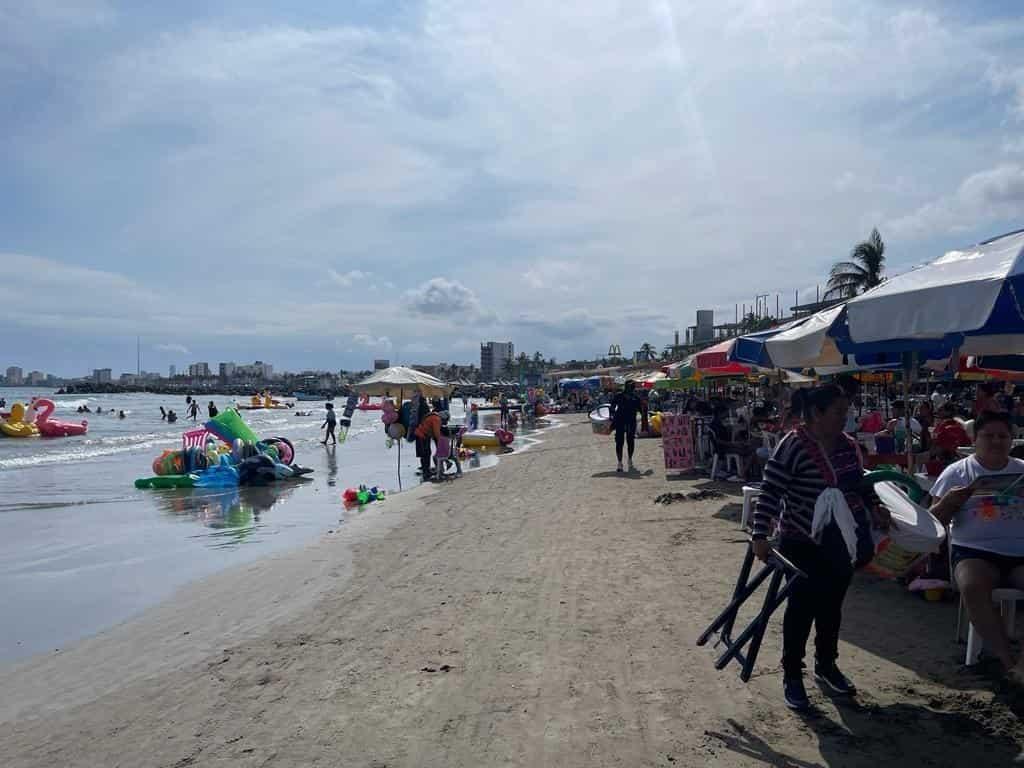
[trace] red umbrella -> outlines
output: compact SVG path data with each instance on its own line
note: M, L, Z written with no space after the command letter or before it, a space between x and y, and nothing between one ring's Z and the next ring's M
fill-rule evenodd
M696 366L698 370L704 371L710 369L722 368L729 364L729 354L736 339L727 339L704 350L698 353L696 357Z

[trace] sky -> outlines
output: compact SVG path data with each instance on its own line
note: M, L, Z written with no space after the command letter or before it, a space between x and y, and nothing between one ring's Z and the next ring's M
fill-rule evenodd
M145 369L261 359L280 369L364 369L378 356L405 363L479 362L479 342L494 339L562 360L598 356L617 343L626 353L647 341L661 348L707 307L724 323L757 294L806 299L826 283L829 267L878 226L887 245L889 273L898 273L959 247L1024 225L1024 19L1010 2L851 0L589 0L582 3L379 0L202 3L189 1L0 0L0 337L0 363L75 377L99 366L134 372L138 337Z

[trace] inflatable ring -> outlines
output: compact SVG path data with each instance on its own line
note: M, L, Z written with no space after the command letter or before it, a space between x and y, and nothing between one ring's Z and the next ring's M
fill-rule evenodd
M880 482L891 482L903 489L914 504L920 504L928 494L923 490L913 477L898 471L889 469L870 471L863 476L863 485L871 487Z

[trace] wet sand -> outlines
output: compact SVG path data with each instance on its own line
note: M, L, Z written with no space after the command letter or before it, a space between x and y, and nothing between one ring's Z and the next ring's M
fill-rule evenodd
M72 648L0 674L0 750L6 766L544 766L748 766L1007 765L1020 753L1024 734L1012 706L984 677L959 669L963 649L952 642L956 608L915 600L895 585L858 576L847 603L841 664L862 690L855 703L836 703L809 685L818 712L808 717L793 715L781 703L779 618L774 619L752 681L743 685L735 667L716 672L710 649L694 647L696 636L728 600L746 543L738 529L739 487L700 479L666 480L658 440L640 440L637 463L651 474L616 476L610 439L593 437L582 418L568 417L569 425L544 435L544 443L455 482L389 499L380 510L304 549L251 563L192 586L144 616ZM656 505L655 495L718 487L726 498Z

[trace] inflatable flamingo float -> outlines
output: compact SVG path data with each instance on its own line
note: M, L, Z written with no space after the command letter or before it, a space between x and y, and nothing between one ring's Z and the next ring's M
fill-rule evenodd
M79 423L54 420L49 419L56 406L51 400L44 398L38 398L33 401L32 408L36 411L35 424L42 436L47 437L64 437L76 435L84 435L87 431L87 421L83 420Z

